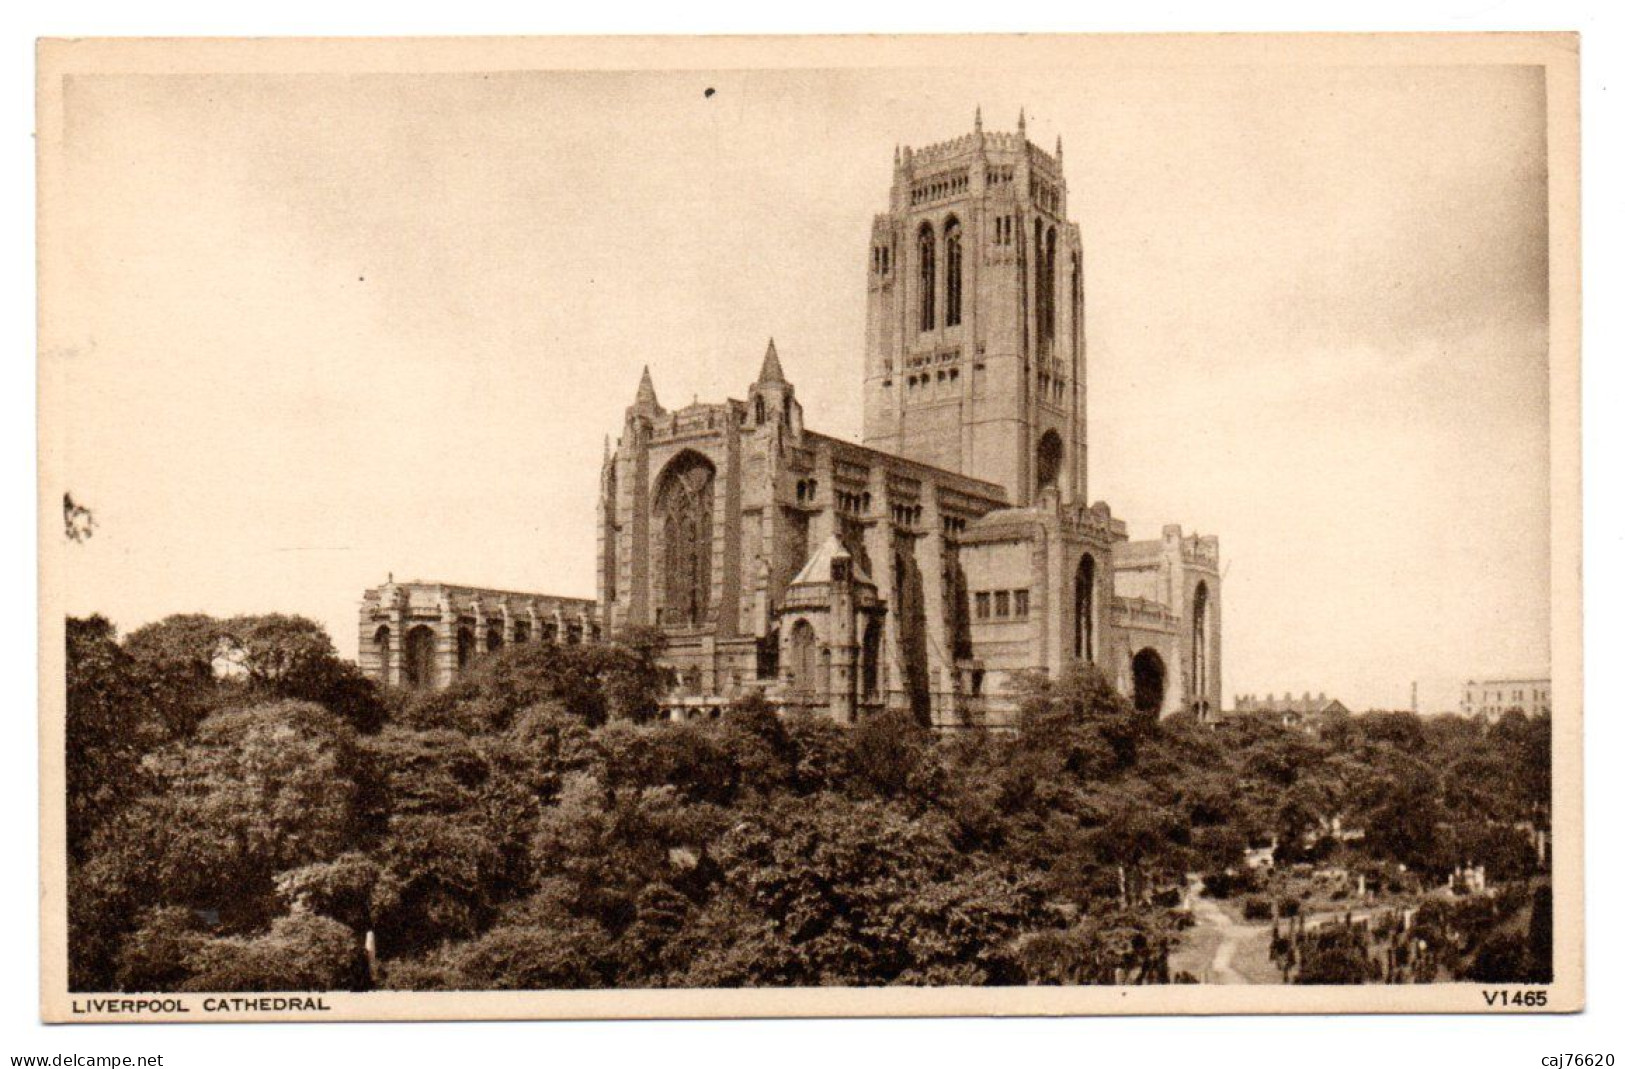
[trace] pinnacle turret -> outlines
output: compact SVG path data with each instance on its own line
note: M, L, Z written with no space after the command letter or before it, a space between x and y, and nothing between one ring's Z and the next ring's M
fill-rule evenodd
M770 337L757 382L761 384L788 385L777 353L774 340Z
M660 405L654 387L649 367L645 364L638 388L635 403L636 407L644 407L659 411Z

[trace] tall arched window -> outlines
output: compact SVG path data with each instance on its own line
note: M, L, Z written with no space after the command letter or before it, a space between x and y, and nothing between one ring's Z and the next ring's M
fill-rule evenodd
M958 220L950 217L944 228L944 239L946 262L946 279L945 326L951 327L959 325L962 317L962 251L961 228Z
M1075 619L1074 656L1089 663L1095 663L1095 593L1096 571L1094 558L1086 553L1079 563L1075 579Z
M790 633L790 669L793 674L792 687L797 690L811 690L816 687L817 679L816 669L817 665L816 638L814 629L805 619L796 621Z
M1055 336L1055 281L1057 236L1054 227L1045 228L1043 221L1038 219L1035 223L1035 268L1037 275L1035 290L1040 351L1048 352Z
M1070 325L1072 342L1076 353L1082 329L1081 316L1082 294L1081 261L1080 253L1074 251L1071 256L1070 301Z
M861 652L861 694L866 699L871 699L879 695L880 687L880 668L883 633L883 621L879 615L871 615L866 620L863 633Z
M476 643L473 631L469 628L463 627L457 632L457 663L459 668L464 668L473 660L476 650Z
M656 500L656 514L661 536L661 596L659 620L665 626L696 627L704 625L708 614L711 579L712 521L714 469L710 462L693 452L685 452L670 464L662 476Z
M1038 444L1035 460L1035 486L1038 491L1058 486L1064 457L1064 448L1060 435L1052 429L1044 433Z
M919 255L919 289L920 331L925 332L935 329L936 259L935 238L930 223L923 223L920 228L918 241Z
M618 479L616 470L612 462L605 482L603 512L604 534L603 592L606 603L612 603L617 600L618 588L618 528L617 523Z
M486 647L489 652L494 652L501 649L504 643L503 634L503 624L499 621L492 621L487 626Z
M1193 620L1192 649L1192 681L1194 696L1192 707L1200 721L1207 721L1211 709L1208 701L1209 679L1208 590L1205 582L1199 582L1194 593L1192 615Z

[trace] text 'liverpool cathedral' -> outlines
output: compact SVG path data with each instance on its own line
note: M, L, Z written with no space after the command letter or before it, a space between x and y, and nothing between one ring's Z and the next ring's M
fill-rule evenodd
M1083 257L1078 227L1067 220L1061 144L1053 156L1027 141L1024 120L1014 134L983 132L979 116L971 135L896 155L888 211L875 217L864 260L868 294L862 446L811 431L772 342L744 399L664 409L646 369L602 475L596 613L581 632L612 637L630 627L654 625L666 634L672 715L707 714L755 690L779 705L817 708L845 722L885 708L902 708L940 728L1012 724L1015 677L1032 669L1053 675L1075 660L1095 663L1145 713L1214 715L1220 702L1220 583L1217 540L1164 526L1160 539L1134 542L1104 502L1088 503ZM390 643L409 669L408 614L387 619L380 605L411 600L388 587L368 592L362 610L363 663L373 676L425 685L392 665ZM454 644L464 614L443 597L424 613L422 627ZM488 612L508 596L490 592Z

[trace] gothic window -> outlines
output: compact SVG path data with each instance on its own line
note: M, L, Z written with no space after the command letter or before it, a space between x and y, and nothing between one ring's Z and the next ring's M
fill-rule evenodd
M1071 335L1075 344L1081 330L1081 308L1082 298L1081 259L1079 253L1075 252L1071 255L1070 299L1070 313Z
M1204 581L1196 586L1192 613L1193 621L1192 648L1192 680L1195 697L1193 708L1200 721L1208 720L1210 709L1207 699L1209 688L1208 589Z
M919 232L919 322L922 333L935 329L936 260L935 238L930 223L923 223Z
M659 573L663 581L659 620L665 626L696 627L703 625L708 614L711 577L712 521L714 467L697 453L685 452L669 465L661 480L656 500L656 515L661 535L662 560Z
M514 621L513 628L513 640L515 644L523 644L529 642L531 635L531 627L529 621L523 619Z
M944 228L944 240L946 259L946 282L945 325L950 327L959 325L961 321L962 299L962 252L961 229L958 220L950 217Z
M414 689L432 689L435 684L435 663L436 639L433 630L425 625L419 625L408 631L406 645L406 682Z
M816 678L816 638L813 627L805 619L796 621L790 636L790 671L794 674L790 685L799 690L809 690L814 687Z
M604 517L605 543L603 589L606 603L613 603L617 598L618 544L618 531L616 519L618 491L618 481L616 471L612 461L605 486Z
M1036 489L1040 491L1057 486L1061 471L1064 450L1060 436L1055 430L1049 430L1041 437L1036 454Z
M1055 291L1056 231L1052 226L1046 230L1042 220L1036 220L1034 237L1035 301L1038 323L1038 338L1041 352L1048 352L1055 335Z
M1075 628L1074 633L1074 657L1089 663L1095 663L1095 561L1091 555L1085 554L1080 561L1075 578L1074 603Z
M476 646L474 634L469 628L465 627L459 629L457 636L457 664L460 669L466 667L474 657Z
M880 667L883 630L883 622L880 616L872 615L866 619L862 642L861 687L864 698L875 698L879 693Z
M486 647L489 652L494 652L502 648L504 642L502 624L498 621L492 621L487 628Z

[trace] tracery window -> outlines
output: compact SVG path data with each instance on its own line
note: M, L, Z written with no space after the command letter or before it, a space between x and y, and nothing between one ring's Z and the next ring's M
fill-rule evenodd
M935 236L930 224L926 223L921 226L919 233L919 322L922 333L935 329L936 268Z
M661 534L661 560L662 594L659 620L666 626L699 627L707 620L711 580L712 522L714 467L702 457L689 451L671 463L664 474L657 495L656 514Z
M950 327L960 325L962 312L962 244L960 223L951 217L944 227L944 239L946 258L946 284L945 325Z

